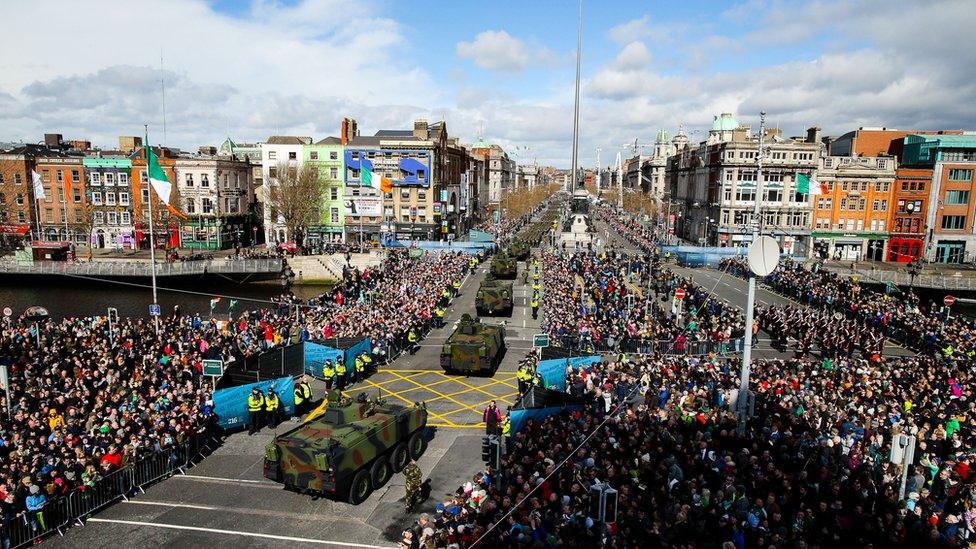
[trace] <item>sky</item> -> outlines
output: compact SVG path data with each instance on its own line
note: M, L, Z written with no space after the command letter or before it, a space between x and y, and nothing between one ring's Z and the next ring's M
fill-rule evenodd
M521 162L569 167L571 155L577 12L577 2L561 0L473 2L453 0L178 0L113 1L37 0L4 3L0 28L0 141L40 141L45 133L62 133L66 139L87 139L104 148L115 147L118 135L140 135L148 123L151 141L190 150L219 143L228 136L239 142L263 141L270 135L307 135L317 140L336 134L342 117L355 118L363 135L377 130L411 128L414 119L445 120L449 134L469 143L482 139L502 145ZM969 39L976 22L975 0L856 0L636 1L589 1L584 4L579 154L582 166L595 167L598 146L604 167L630 142L652 144L658 129L673 135L681 124L693 140L703 140L714 115L731 111L741 123L757 127L760 110L787 135L801 135L814 124L833 136L864 126L910 129L976 129L976 50ZM165 83L165 132L161 83Z

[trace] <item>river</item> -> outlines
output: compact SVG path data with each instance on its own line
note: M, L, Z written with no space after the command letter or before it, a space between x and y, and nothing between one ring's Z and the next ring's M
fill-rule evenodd
M27 282L7 280L0 280L0 309L7 307L12 309L14 316L20 315L26 308L36 305L45 307L53 318L58 319L62 317L104 315L108 307L116 307L121 316L148 316L148 307L152 300L151 289L148 284L131 285L108 281L84 280L64 278L43 278ZM234 312L268 306L269 299L281 293L281 285L276 281L242 284L217 280L179 284L172 281L161 281L158 291L159 301L163 314L171 314L175 305L179 305L183 313L200 313L209 315L211 299L215 296L224 296L217 305L215 311L218 316L227 315L231 295L239 300ZM293 292L304 299L314 297L326 291L327 286L294 286Z

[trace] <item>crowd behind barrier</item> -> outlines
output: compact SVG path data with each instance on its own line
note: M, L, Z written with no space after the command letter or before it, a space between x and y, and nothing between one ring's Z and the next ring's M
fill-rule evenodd
M582 368L568 368L565 391L584 402L582 407L530 419L508 439L500 471L487 466L403 533L401 547L724 547L959 547L976 542L976 434L971 426L976 416L967 321L941 328L952 340L952 350L940 339L925 343L938 315L916 305L892 303L828 278L803 278L797 297L814 308L788 307L790 321L803 320L813 325L802 332L821 347L788 359L764 359L753 364L750 389L756 394L754 416L739 435L738 405L739 357L708 356L622 355ZM603 257L547 256L543 301L548 327L598 342L627 331L628 321L654 323L658 318L621 314L631 272L611 248ZM652 259L647 270L658 274L649 287L668 298L678 286L686 289L685 316L664 315L673 325L658 329L687 331L691 321L709 313L705 291L666 272ZM874 351L876 331L914 322L921 355L894 358ZM899 498L903 469L889 460L894 438L905 433L917 438L914 463L905 470L905 498ZM616 505L603 522L596 506L601 485L616 489ZM774 278L780 289L790 288L787 278L810 276L799 272ZM742 333L741 315L730 314L724 318ZM846 335L856 344L849 348L828 342ZM778 336L776 318L759 315ZM829 316L802 316L823 310Z

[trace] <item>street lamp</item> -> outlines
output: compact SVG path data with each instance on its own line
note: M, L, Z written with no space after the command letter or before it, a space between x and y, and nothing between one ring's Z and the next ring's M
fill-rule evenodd
M910 277L909 292L913 292L915 278L920 274L922 270L922 266L920 258L913 258L909 263L906 268Z

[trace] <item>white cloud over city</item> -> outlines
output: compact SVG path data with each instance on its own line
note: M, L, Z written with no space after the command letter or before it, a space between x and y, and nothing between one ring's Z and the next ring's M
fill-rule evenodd
M189 149L218 142L228 135L240 140L261 140L272 134L333 135L342 116L355 116L364 130L408 126L415 117L446 118L450 132L470 141L484 128L485 138L510 146L527 146L538 161L566 166L571 153L573 46L546 42L546 36L494 26L443 39L447 66L432 66L411 46L412 24L391 19L380 0L307 0L291 5L259 0L241 14L226 15L199 0L173 0L142 3L111 3L96 11L81 3L8 3L0 24L0 48L9 54L0 63L0 140L38 140L48 131L110 147L118 135L139 133L147 121L161 134L159 49L163 49L168 143ZM749 124L763 108L786 133L797 134L808 125L821 125L827 133L838 133L864 124L914 128L976 128L976 51L962 46L976 21L971 2L951 0L923 4L872 2L750 1L704 18L711 23L665 23L655 12L626 18L600 31L585 29L580 158L590 166L595 147L614 148L636 137L648 142L658 129L707 127L713 114L730 111ZM44 10L45 25L24 25ZM84 41L65 40L83 31Z

